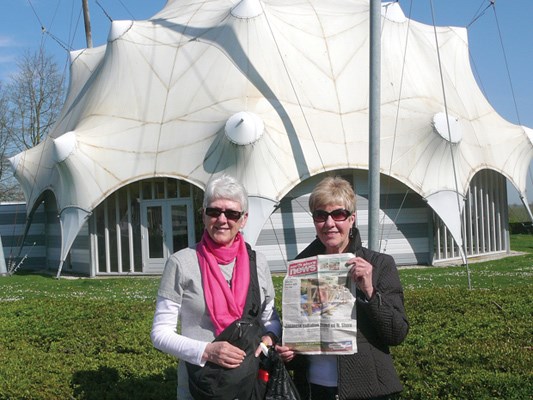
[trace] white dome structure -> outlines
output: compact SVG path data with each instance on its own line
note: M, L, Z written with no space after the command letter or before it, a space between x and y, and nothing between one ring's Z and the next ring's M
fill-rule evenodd
M203 189L211 176L226 172L242 181L250 195L250 216L245 237L255 244L271 215L285 197L305 181L329 171L368 170L368 106L369 0L245 0L171 1L148 21L114 21L106 46L73 52L69 93L60 118L47 139L39 145L16 156L15 175L23 186L30 213L47 193L53 193L62 228L61 263L65 260L81 228L110 195L133 183L148 179L170 178ZM407 19L396 2L382 8L381 172L427 202L460 244L463 203L475 175L484 169L498 172L525 196L527 170L533 158L532 129L504 121L484 98L470 69L466 28L437 27L447 105L445 110L433 28ZM150 224L150 202L140 204L149 216L140 216L141 230ZM184 203L185 216L194 219L191 204ZM107 227L131 221L120 217L117 222L105 222ZM194 241L194 234L188 233L186 242ZM124 207L131 207L135 201L129 198Z

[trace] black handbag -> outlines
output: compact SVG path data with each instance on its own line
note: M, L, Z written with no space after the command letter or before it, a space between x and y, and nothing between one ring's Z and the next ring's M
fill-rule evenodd
M296 387L284 363L277 352L272 348L270 348L266 359L262 361L260 367L268 371L269 375L269 379L266 386L266 392L264 398L266 400L300 400L300 396Z
M257 320L250 321L244 320L237 320L230 324L214 341L226 341L246 352L245 358L238 368L229 369L207 361L204 367L186 363L189 376L189 390L194 399L201 400L232 400L236 399L245 400L254 399L257 379L260 359L254 355L261 339L262 329Z

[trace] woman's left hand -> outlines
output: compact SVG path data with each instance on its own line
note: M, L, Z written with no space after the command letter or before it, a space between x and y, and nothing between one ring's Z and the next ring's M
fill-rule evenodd
M347 263L352 265L350 272L352 279L356 283L358 287L365 295L369 300L374 293L374 289L372 281L372 274L373 268L371 264L363 258L359 257L355 257L347 261Z
M293 360L295 356L295 352L289 348L290 347L277 345L275 347L276 352L280 355L280 356L284 363L289 362Z

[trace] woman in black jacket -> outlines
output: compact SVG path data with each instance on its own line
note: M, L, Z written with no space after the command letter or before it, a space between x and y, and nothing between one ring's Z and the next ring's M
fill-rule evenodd
M357 354L349 355L328 355L298 356L289 347L277 346L277 350L281 356L295 371L295 382L299 388L302 399L322 400L335 399L387 399L391 395L402 390L389 350L389 346L400 344L406 337L409 327L404 308L403 292L395 262L391 256L373 251L362 247L359 231L354 226L356 218L355 205L355 194L349 182L339 177L327 177L316 186L308 200L318 238L299 254L296 258L305 258L321 254L352 253L356 256L347 262L352 265L349 273L356 284Z

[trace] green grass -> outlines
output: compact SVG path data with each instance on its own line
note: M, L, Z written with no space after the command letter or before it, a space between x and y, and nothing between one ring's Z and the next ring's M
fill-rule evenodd
M152 348L149 337L159 278L71 279L32 274L19 274L0 278L0 399L175 399L177 360ZM405 290L406 308L412 329L405 342L392 350L396 365L405 387L401 399L529 399L533 390L533 345L532 341L533 293L533 237L529 235L512 235L512 249L527 254L481 263L473 263L468 266L472 290L468 290L468 277L466 266L450 267L401 269L400 274ZM274 280L277 292L281 293L282 276L276 276Z
M470 278L470 287L475 290L478 289L492 289L510 287L518 285L526 285L532 281L533 273L533 253L521 256L512 256L504 259L479 263L474 263L467 266L432 267L400 269L400 275L405 291L428 288L469 288L469 276Z

